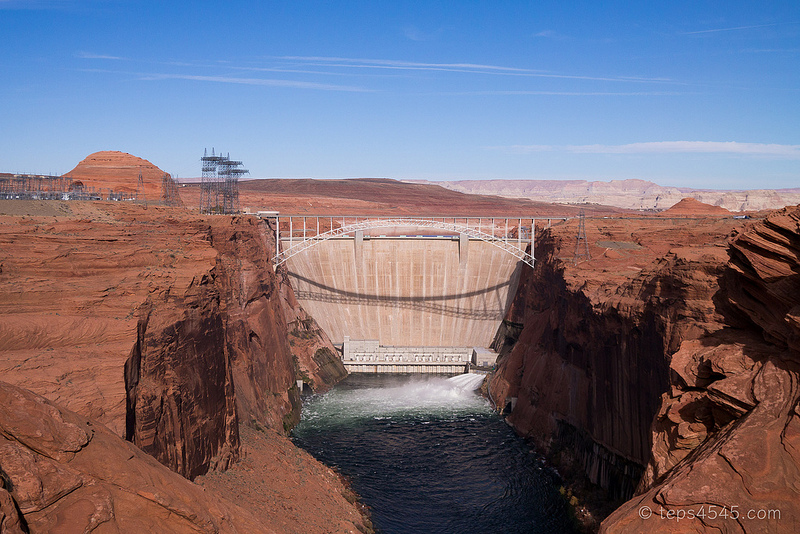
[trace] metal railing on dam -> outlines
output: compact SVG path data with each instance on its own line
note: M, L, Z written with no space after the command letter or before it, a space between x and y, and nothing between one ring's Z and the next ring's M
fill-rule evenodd
M352 235L357 240L373 237L394 237L398 238L458 236L469 239L478 239L491 244L516 257L533 268L534 257L525 251L527 245L533 241L537 218L529 216L498 216L476 217L442 216L411 217L362 215L346 215L334 216L281 214L277 212L259 211L256 216L275 220L276 243L281 243L281 250L277 250L272 262L277 266L294 256L323 241ZM537 219L550 225L552 220L565 220L569 217ZM384 233L374 233L378 229L389 230ZM438 236L430 230L446 233Z

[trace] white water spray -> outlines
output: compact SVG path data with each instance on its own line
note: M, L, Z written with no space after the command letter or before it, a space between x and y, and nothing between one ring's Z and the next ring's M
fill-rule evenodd
M448 381L454 384L461 389L465 391L473 391L478 389L482 384L486 375L473 373L466 373L449 378Z
M391 387L375 387L351 390L336 388L305 406L303 418L309 424L321 419L347 424L356 422L361 419L384 419L391 420L397 417L413 417L422 419L454 417L470 413L484 413L490 411L488 402L474 392L481 384L486 376L478 374L462 374L449 379L438 377L428 377L422 376L410 378L407 382Z

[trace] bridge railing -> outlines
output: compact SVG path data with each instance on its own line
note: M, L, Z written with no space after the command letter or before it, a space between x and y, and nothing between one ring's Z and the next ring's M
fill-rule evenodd
M365 237L457 237L461 235L487 242L511 254L532 267L535 259L524 250L533 241L538 218L517 216L507 217L402 217L287 215L264 212L264 217L275 220L276 241L279 245L279 251L273 259L275 266L323 241L361 233ZM364 232L382 228L393 228L395 233L391 235L370 236ZM563 220L567 217L551 218L539 219L547 222L548 227L552 220ZM427 230L437 230L450 235L431 234Z

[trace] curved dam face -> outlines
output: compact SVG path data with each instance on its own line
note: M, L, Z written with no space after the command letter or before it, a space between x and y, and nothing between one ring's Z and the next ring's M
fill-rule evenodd
M377 340L381 346L426 347L485 347L490 344L507 310L516 287L521 262L511 255L484 241L466 239L464 235L440 237L349 237L327 240L287 260L287 269L298 300L328 334L334 343L342 343L346 337L356 340Z

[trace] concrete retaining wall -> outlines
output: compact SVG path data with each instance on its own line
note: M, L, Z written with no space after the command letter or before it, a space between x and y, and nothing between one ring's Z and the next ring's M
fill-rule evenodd
M287 269L297 296L305 309L310 312L335 343L341 343L346 335L354 339L377 339L381 345L414 346L471 346L484 347L489 345L506 311L516 287L518 259L488 243L477 240L438 238L364 238L360 239L347 238L327 240L288 260Z

